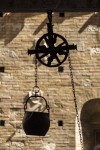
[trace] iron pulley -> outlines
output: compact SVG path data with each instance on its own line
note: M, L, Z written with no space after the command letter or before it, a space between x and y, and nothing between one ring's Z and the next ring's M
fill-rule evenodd
M68 43L66 39L62 36L58 34L53 32L52 17L52 11L48 11L47 14L48 12L48 17L49 23L47 23L47 29L48 33L45 34L41 37L40 38L37 42L36 45L35 50L28 50L28 55L36 54L36 58L40 61L40 63L48 67L57 67L61 65L67 58L69 53L69 50L72 50L77 49L77 46L73 44L74 45L68 45Z

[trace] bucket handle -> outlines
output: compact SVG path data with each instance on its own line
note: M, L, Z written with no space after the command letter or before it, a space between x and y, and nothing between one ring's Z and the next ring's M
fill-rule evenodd
M35 95L28 97L28 98L25 103L24 107L24 111L26 111L27 107L27 104L30 99L30 98L35 97L35 98L39 97L43 99L44 100L46 104L46 108L48 111L49 113L50 108L49 104L48 104L46 99L42 96L36 95Z

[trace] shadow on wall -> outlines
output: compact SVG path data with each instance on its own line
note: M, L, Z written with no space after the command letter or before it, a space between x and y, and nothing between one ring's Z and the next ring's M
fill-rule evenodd
M80 35L83 31L84 33L84 30L90 25L91 27L92 25L94 30L96 33L97 39L99 42L100 38L99 32L100 24L100 12L94 14L84 23L86 24L82 24L84 25L80 28L79 33ZM81 12L83 13L78 12L76 13L69 13L65 15L67 16L63 17L59 17L59 15L54 15L53 17L54 23L59 24L63 23L65 19L69 20L71 18L78 17L92 13L90 12L83 12L85 13ZM46 17L43 21L37 28L34 32L33 34L35 35L39 33L46 24L47 23L47 19Z
M100 40L100 36L99 38L100 34L99 32L100 28L99 30L100 26L100 12L93 14L85 23L81 28L80 27L79 33L85 32L84 31L89 25L93 26L97 36L97 40ZM96 28L97 28L97 29L96 30Z
M60 24L64 22L65 19L69 20L71 18L78 17L84 15L89 14L89 12L83 13L78 12L76 13L69 13L65 15L67 16L63 17L59 17L59 13L57 14L58 13L54 13L53 18L53 24L56 24L54 23L59 24ZM34 32L33 34L36 35L37 34L41 31L48 21L48 20L47 16L43 21L37 28Z
M87 0L87 2L86 2L88 7L91 8L93 6L95 6L99 8L100 6L100 0Z
M83 139L84 149L89 150L95 150L95 147L99 146L97 145L100 144L100 140L99 142L94 139L96 139L95 135L95 131L99 130L100 132L100 99L94 99L87 101L83 106L81 113L81 121L82 129ZM97 148L96 150L98 150Z
M26 14L22 13L24 14L20 13L5 13L3 17L1 18L0 19L0 34L1 32L0 37L0 39L4 39L5 45L6 45L14 39L19 33L23 28L24 26L24 21L25 19L34 15L33 13L26 13L28 14L24 13Z
M31 17L35 15L39 15L39 12L38 14L32 13L5 13L5 15L1 18L0 19L0 33L3 33L1 34L0 35L0 39L4 39L5 43L5 45L6 45L12 41L20 32L24 27L24 22L26 18ZM80 33L81 33L89 26L87 25L92 25L97 27L99 28L100 26L100 13L96 13L98 14L93 14L80 29L79 32ZM79 13L69 13L65 15L67 16L63 17L59 17L59 15L54 15L53 17L54 23L60 24L63 23L63 22L66 18L67 20L71 18L78 17L84 15L89 14L89 12L85 13L81 12L83 13L77 12ZM36 29L33 34L34 35L38 34L43 28L46 25L47 21L47 16L43 21ZM97 34L97 38L98 40L100 39L99 34L99 30L98 28L98 32L96 29Z

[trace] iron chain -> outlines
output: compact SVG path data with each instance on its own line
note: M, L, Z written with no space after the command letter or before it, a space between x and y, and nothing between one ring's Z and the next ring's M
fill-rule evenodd
M37 77L38 79L37 75L38 73L37 70L38 72L37 67L37 59L35 55L35 87L37 87Z
M34 85L33 90L35 94L36 97L39 93L40 95L40 88L38 86L38 67L36 55L35 56L35 87Z
M83 141L81 129L80 116L79 118L78 108L76 96L75 91L75 86L73 77L72 66L71 61L70 54L69 52L68 58L70 73L71 81L73 94L75 107L76 112L77 122L79 130L80 140L81 146L81 150L83 150Z

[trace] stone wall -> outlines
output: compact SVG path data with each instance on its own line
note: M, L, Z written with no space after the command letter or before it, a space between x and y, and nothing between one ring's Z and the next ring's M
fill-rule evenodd
M0 17L0 84L0 150L80 150L80 144L78 132L78 128L76 126L76 114L73 96L70 73L68 59L60 66L63 67L63 72L59 72L59 67L54 68L50 68L38 63L38 85L42 91L44 96L48 101L51 107L50 114L51 125L49 130L45 137L33 136L26 136L23 130L22 126L22 122L24 114L23 106L24 106L25 99L29 92L35 84L34 80L35 76L34 56L27 56L27 50L33 47L34 48L37 41L41 36L47 32L46 24L47 22L47 13L5 13L1 19ZM73 74L75 85L76 96L78 105L78 109L80 113L83 106L87 101L91 99L100 98L100 13L87 13L89 12L82 13L80 12L76 13L65 13L65 17L59 17L59 13L53 13L54 32L59 34L65 37L69 44L77 44L77 51L70 51L70 55L72 64ZM58 121L63 121L63 126L59 126ZM2 120L4 121L2 124Z

